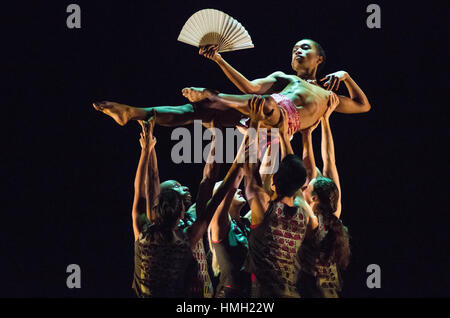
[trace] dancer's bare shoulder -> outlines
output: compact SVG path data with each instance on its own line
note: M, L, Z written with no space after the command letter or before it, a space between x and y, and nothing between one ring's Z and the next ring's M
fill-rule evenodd
M298 85L298 87L300 87L302 91L308 91L314 94L316 94L328 98L331 93L327 90L318 85L317 83L318 82L305 80L297 76L293 75L291 75L295 80Z
M284 77L288 74L283 73L285 72L280 71L276 71L272 73L268 76L276 78L277 77Z
M276 71L261 79L252 80L252 84L259 88L257 90L258 94L269 94L278 93L282 91L286 87L292 83L292 78L287 74L281 71Z
M276 71L269 75L271 77L279 81L285 81L292 82L296 80L294 79L298 77L288 74L287 74L282 71Z
M286 79L286 75L284 72L280 71L276 71L272 73L263 78L257 79L252 81L252 84L263 84L268 82L273 83L275 83L279 81L280 80Z

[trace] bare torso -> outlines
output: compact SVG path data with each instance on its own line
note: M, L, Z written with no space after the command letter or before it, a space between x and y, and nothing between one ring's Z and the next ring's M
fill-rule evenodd
M276 77L277 81L269 93L278 93L283 95L290 99L297 107L300 117L301 125L301 129L307 128L315 123L325 112L331 92L324 89L317 85L313 84L294 75L289 75L279 72Z

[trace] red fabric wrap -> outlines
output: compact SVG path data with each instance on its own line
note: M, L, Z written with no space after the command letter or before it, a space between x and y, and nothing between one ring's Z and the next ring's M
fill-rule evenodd
M297 132L300 128L300 117L298 113L296 105L288 98L285 96L281 94L272 94L271 97L274 98L275 102L281 107L287 111L288 117L289 128L294 129L294 132Z

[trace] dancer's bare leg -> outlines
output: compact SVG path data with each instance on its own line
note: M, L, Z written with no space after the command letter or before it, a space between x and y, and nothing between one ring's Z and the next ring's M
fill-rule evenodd
M208 89L191 87L183 89L183 95L191 101L203 100L201 99L206 98L211 102L210 107L222 110L228 108L234 109L247 116L249 115L249 108L248 101L254 96L249 94L239 95L234 95L218 93ZM310 102L302 106L297 106L297 111L301 119L300 122L300 129L304 129L309 127L316 123L318 119L322 117L327 108L327 99L319 95L312 95L310 92L309 96L313 96L317 102ZM263 128L277 127L280 122L280 107L270 95L261 95L265 100L263 110L267 118L263 123Z
M244 115L249 116L250 109L249 108L248 102L254 96L250 94L237 95L218 93L208 89L191 87L182 90L182 94L192 102L200 101L206 99L210 101L209 107L221 110L229 108L235 109ZM264 95L262 96L265 100L263 111L268 117L268 121L264 123L264 126L271 127L279 123L280 115L279 108L274 99L268 95Z
M93 105L96 110L100 111L113 118L119 125L123 126L131 120L147 120L155 111L158 124L164 126L177 126L191 123L195 118L193 105L189 104L178 106L163 106L142 108L134 107L128 105L105 101L104 102L94 103Z
M155 120L158 125L170 127L185 125L192 123L195 120L201 120L204 122L210 122L218 113L219 106L209 107L210 101L206 100L194 104L188 104L177 106L160 106L143 108L133 107L128 105L105 101L92 104L97 111L100 111L113 118L119 125L124 126L129 120L146 120L154 113L157 115ZM242 116L240 113L230 108L222 107L218 119L220 124L225 127L238 125Z
M249 108L248 101L254 96L249 94L243 95L234 95L217 93L204 88L187 88L182 91L183 95L193 103L179 106L160 106L144 108L139 108L113 102L106 101L92 104L95 109L102 112L111 117L121 126L125 125L129 120L147 120L155 111L156 115L156 124L170 127L190 124L194 120L198 119L204 122L209 122L219 113L221 115L216 117L224 127L238 125L240 117L239 113L245 115L249 115ZM279 122L280 118L280 111L278 106L273 98L269 96L262 96L265 98L264 109L267 119L262 125L267 128L276 126Z

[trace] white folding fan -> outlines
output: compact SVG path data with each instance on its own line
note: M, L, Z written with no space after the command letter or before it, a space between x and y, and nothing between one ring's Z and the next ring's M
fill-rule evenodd
M178 41L198 47L208 45L218 45L218 52L224 52L250 48L254 47L251 38L246 30L238 21L226 14L218 10L212 9L204 9L197 12L190 17L184 25L178 37Z

